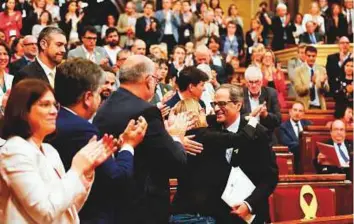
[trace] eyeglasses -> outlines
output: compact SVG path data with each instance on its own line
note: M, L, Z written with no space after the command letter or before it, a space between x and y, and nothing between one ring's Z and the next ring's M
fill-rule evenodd
M37 45L37 43L26 43L22 45L26 46L30 46Z
M247 82L251 85L256 85L260 83L260 80L250 81L249 79Z
M224 107L229 103L236 103L236 101L219 101L217 102L215 101L210 103L213 108L215 108L216 105L220 107Z
M92 40L96 41L97 39L97 37L82 37L88 40Z
M58 112L60 108L60 103L56 102L44 101L41 102L40 100L37 104L39 106L47 110L50 110L53 106L55 107Z

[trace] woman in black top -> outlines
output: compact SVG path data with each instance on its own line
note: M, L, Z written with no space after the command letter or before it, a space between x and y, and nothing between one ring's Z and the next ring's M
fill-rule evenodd
M347 21L342 13L341 7L339 4L335 3L331 5L331 16L325 19L326 30L327 40L327 44L333 44L337 42L338 42L339 38L347 35Z

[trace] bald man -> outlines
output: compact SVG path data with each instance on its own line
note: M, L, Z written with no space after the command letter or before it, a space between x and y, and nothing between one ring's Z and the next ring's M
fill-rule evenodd
M31 35L26 35L28 36L25 36L21 44L23 48L24 52L24 56L18 60L14 62L9 65L10 73L11 74L15 76L17 75L17 74L22 68L31 63L34 61L36 56L38 55L37 38Z
M328 82L330 87L330 91L332 95L335 95L335 90L340 88L340 83L340 71L345 60L347 60L352 54L350 50L350 43L349 39L345 36L344 36L342 37L341 37L338 43L339 51L338 53L333 53L335 54L328 55L327 60L326 69L328 78Z
M108 133L118 137L120 133L124 130L130 119L136 119L140 116L144 117L149 125L144 139L134 152L134 173L133 177L127 179L123 188L116 191L120 193L116 200L116 212L114 216L118 218L113 223L168 223L169 209L169 178L176 177L178 173L186 162L186 155L183 146L177 141L180 141L179 136L171 136L165 129L161 114L158 108L148 102L154 95L157 80L153 77L155 66L153 62L147 57L140 55L133 55L128 58L120 68L120 88L112 94L98 112L93 122L97 126L101 133Z
M145 55L146 53L146 44L143 40L139 39L136 39L133 44L132 49L131 49L133 54L136 55Z

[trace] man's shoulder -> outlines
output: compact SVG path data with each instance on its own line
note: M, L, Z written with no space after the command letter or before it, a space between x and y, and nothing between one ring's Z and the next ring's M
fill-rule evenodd
M35 61L23 67L19 72L21 75L36 76L37 73L34 73L34 71L41 70L43 70L44 73L44 70L43 69L37 61Z
M289 126L290 120L285 120L287 121L282 122L280 126L281 129L287 129L288 124Z
M88 121L86 119L82 118L79 116L63 108L62 107L58 114L57 123L58 129L63 130L68 130L84 132L93 132L98 133L98 131L96 127Z

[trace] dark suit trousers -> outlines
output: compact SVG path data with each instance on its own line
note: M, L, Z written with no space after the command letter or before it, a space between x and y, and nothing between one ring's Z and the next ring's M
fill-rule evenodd
M170 55L172 52L173 48L177 43L173 35L172 34L170 35L164 35L162 39L162 43L163 42L167 44L168 55Z

